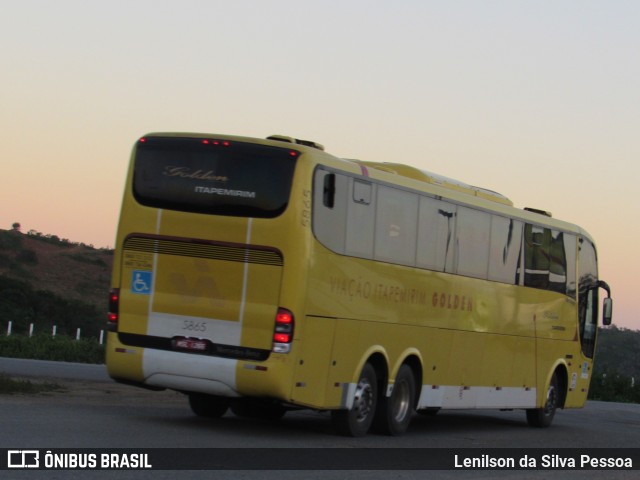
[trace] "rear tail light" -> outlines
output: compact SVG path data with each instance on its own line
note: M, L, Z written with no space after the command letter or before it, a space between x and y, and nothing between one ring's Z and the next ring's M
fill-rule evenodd
M273 352L278 353L289 353L291 349L291 344L293 339L294 327L294 317L292 312L283 308L278 308L278 309L275 319L275 327L273 337Z
M108 330L115 331L117 327L119 312L119 305L120 289L116 288L110 290L109 297L109 301L108 324Z

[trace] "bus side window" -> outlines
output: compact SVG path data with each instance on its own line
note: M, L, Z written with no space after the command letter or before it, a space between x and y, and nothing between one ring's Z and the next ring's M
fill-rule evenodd
M444 201L428 197L421 196L419 204L417 253L417 267L442 272L452 272L455 235L456 214L457 206Z
M575 299L577 290L576 275L577 249L577 237L574 235L564 233L563 235L564 249L566 257L566 276L567 278L565 295Z
M566 293L567 273L567 256L565 250L565 244L563 238L564 234L555 230L551 230L551 240L549 252L549 261L550 265L549 282L548 289L554 291L561 293Z
M464 207L459 207L457 212L456 233L456 273L466 276L483 279L487 279L489 264L489 255L491 223L491 214L477 210Z
M348 180L346 176L327 172L321 169L315 171L314 183L312 225L313 231L316 237L324 246L337 253L344 253L346 233L346 216L348 184Z
M525 224L525 272L524 285L530 287L542 289L547 289L549 285L550 264L549 259L549 247L551 234L550 230L530 224Z
M519 221L496 215L493 215L491 223L491 242L489 264L489 280L501 282L509 284L518 284L517 275L520 259L520 254L523 231L523 223Z
M598 285L597 258L594 246L586 239L580 237L579 242L578 265L579 270L578 299L579 330L582 349L585 356L589 358L593 358L597 332L598 304Z
M369 259L373 259L374 234L375 216L376 210L375 193L376 185L356 179L349 179L351 195L347 204L346 234L345 247L345 254L361 258Z
M384 261L404 265L414 266L416 259L416 249L419 199L417 194L394 188L383 186L378 186L377 204L378 204L375 226L375 250L374 255L376 260Z

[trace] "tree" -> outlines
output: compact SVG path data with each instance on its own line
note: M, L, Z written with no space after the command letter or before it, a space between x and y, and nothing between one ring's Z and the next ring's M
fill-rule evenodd
M18 232L20 232L21 228L21 224L18 222L14 222L12 225L12 230Z

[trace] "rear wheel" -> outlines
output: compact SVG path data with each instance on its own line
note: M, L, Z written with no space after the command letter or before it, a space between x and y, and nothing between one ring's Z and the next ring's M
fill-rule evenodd
M411 368L405 364L400 369L396 377L391 396L389 397L381 396L375 416L374 425L376 430L382 433L393 435L400 435L406 431L410 422L415 408L416 400L415 379Z
M550 426L554 417L556 411L560 404L561 392L557 374L555 372L552 377L547 391L547 395L544 408L529 409L526 411L527 421L531 427L545 428Z
M358 381L354 395L352 408L348 410L336 410L332 411L332 419L335 426L339 433L343 435L357 437L366 435L370 428L373 421L377 403L377 380L375 371L371 364L367 363L363 368Z
M229 406L229 400L225 397L221 397L198 393L192 393L188 394L190 406L193 412L198 416L209 418L219 418L225 414Z

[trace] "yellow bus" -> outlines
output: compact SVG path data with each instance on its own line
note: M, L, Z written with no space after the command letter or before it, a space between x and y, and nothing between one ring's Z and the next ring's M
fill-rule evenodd
M140 138L133 149L119 223L112 280L106 362L110 376L118 381L153 389L170 389L185 393L195 415L218 418L230 410L239 416L280 418L288 409L303 408L329 411L339 433L360 437L371 429L393 435L404 433L415 411L428 414L443 409L524 409L530 426L547 427L558 409L584 406L592 374L598 319L605 325L611 322L612 302L607 284L598 279L595 243L585 231L537 209L518 209L504 196L405 165L341 159L326 153L320 144L279 135L265 139L192 133L153 133ZM600 312L599 288L608 292Z

